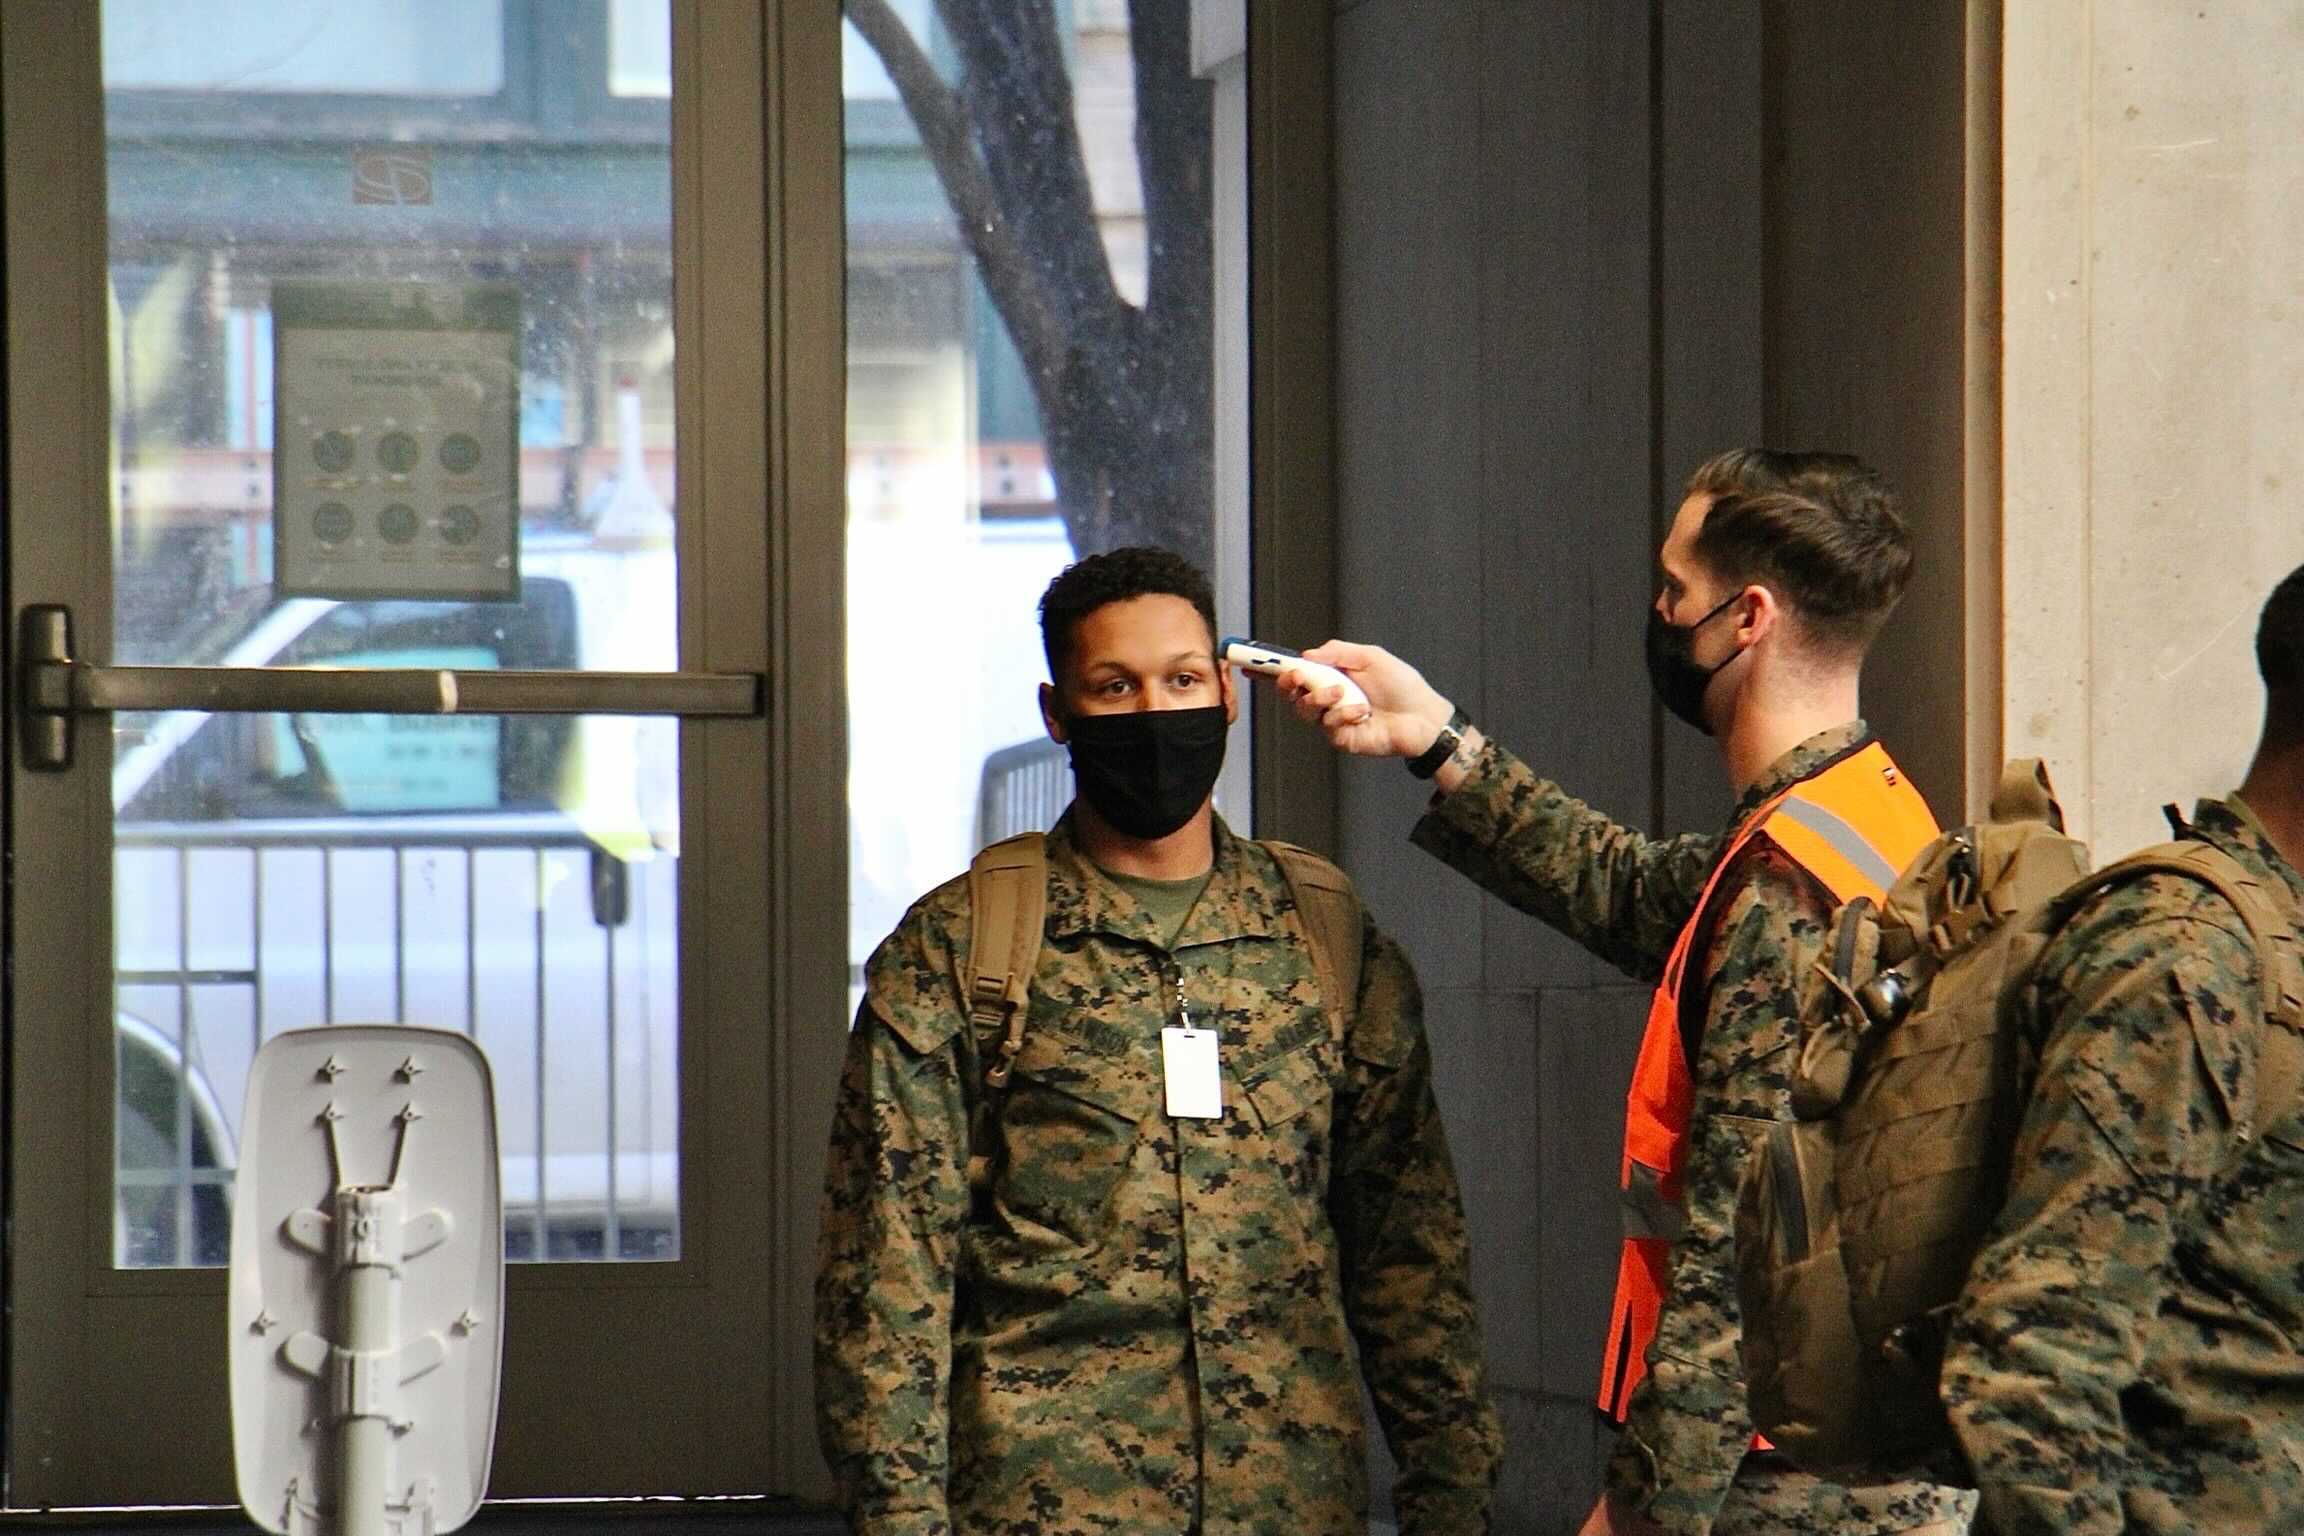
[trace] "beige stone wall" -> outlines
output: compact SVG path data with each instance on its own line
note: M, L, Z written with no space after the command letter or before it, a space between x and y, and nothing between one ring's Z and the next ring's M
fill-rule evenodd
M2251 649L2256 612L2273 582L2304 559L2304 79L2304 5L2294 0L2031 0L2005 7L2003 48L2003 505L1999 592L1971 592L1971 602L2002 601L2000 731L2008 753L2046 755L2075 820L2105 858L2160 834L2159 804L2229 789L2245 766L2262 709Z

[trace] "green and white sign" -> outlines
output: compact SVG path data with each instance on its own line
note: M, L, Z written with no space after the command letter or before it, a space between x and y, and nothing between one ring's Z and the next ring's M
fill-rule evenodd
M325 801L357 814L400 814L494 810L500 806L502 717L369 714L315 714L273 717L273 755L283 778L311 778ZM330 666L357 668L420 668L430 670L489 670L500 665L496 652L480 646L440 647L347 654L330 658Z
M283 595L364 598L515 600L518 595L519 294L513 285L283 282L273 292L276 377L274 454L275 587Z

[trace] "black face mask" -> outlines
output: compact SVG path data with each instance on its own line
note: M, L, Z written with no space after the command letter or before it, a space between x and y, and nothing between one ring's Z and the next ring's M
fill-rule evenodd
M1708 667L1694 660L1692 653L1695 633L1735 603L1742 594L1741 589L1694 623L1684 627L1670 624L1654 606L1649 607L1645 640L1645 660L1653 690L1671 714L1709 736L1713 730L1703 711L1703 703L1711 678L1743 652L1735 651L1721 661Z
M1146 841L1165 837L1188 822L1208 798L1223 765L1229 721L1221 705L1201 708L1078 715L1066 720L1067 744L1080 796L1115 830Z

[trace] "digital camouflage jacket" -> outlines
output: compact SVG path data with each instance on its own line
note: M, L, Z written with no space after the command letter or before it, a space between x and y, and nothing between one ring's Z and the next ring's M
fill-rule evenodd
M1736 1194L1744 1159L1771 1122L1788 1118L1801 1008L1835 903L1824 886L1762 834L1747 843L1717 887L1682 988L1682 1038L1689 1052L1694 1096L1684 1189L1687 1227L1675 1247L1658 1332L1607 1474L1610 1493L1674 1533L1706 1533L1728 1499L1753 1435L1743 1387L1733 1231ZM1724 832L1651 840L1583 804L1490 740L1464 782L1438 799L1412 835L1419 845L1521 910L1532 913L1637 980L1655 982L1723 850L1748 818L1784 789L1820 773L1871 740L1857 722L1814 736L1781 758L1738 800ZM1957 1492L1924 1484L1891 1484L1853 1501L1818 1483L1810 1504L1831 1514L1783 1528L1847 1533L1902 1531L1937 1518L1964 1523L1967 1503ZM1786 1482L1815 1482L1772 1466L1769 1498L1781 1501ZM1595 1247L1591 1264L1613 1272L1615 1248ZM1602 1345L1597 1318L1592 1342L1595 1364ZM1595 1151L1613 1166L1618 1148Z
M2304 1531L2304 1118L2257 1101L2261 1005L2257 952L2240 917L2200 882L2155 874L2095 896L2043 953L2038 972L2039 1075L2016 1149L2011 1187L1994 1235L1974 1266L1945 1362L1945 1395L1993 1530L2006 1536ZM2304 883L2237 799L2200 804L2195 827L2285 900L2304 903Z
M1328 1013L1284 878L1266 850L1217 826L1215 873L1170 951L1161 947L1142 908L1080 856L1065 823L1050 835L1047 922L1024 1047L986 1136L987 1175L971 1197L970 1105L988 1089L957 979L970 943L967 881L955 879L918 903L873 957L838 1096L823 1211L816 1347L819 1433L858 1532L1110 1536L1362 1536L1366 1525L1362 1374L1401 1470L1396 1495L1404 1534L1485 1532L1500 1440L1485 1388L1459 1192L1434 1102L1418 990L1402 951L1366 925L1361 990L1349 1033ZM1176 1020L1179 987L1193 1021L1221 1031L1224 1118L1177 1121L1164 1112L1159 1031Z

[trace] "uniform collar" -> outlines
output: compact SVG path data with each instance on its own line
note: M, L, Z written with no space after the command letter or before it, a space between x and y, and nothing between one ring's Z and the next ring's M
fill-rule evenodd
M1211 819L1214 861L1210 879L1177 938L1175 949L1245 937L1268 937L1283 933L1281 913L1291 904L1284 881L1267 853L1233 834L1219 816ZM1049 834L1047 845L1049 872L1047 931L1052 940L1094 933L1161 948L1161 936L1152 918L1129 892L1112 880L1079 849L1069 810Z
M2259 819L2236 792L2222 799L2203 799L2197 803L2192 821L2193 830L2231 855L2259 879L2284 883L2291 901L2304 908L2304 876L2279 853Z
M1872 736L1865 721L1858 719L1813 735L1778 758L1752 787L1739 797L1729 822L1732 828L1740 825L1758 808L1799 783L1815 777L1870 743Z

